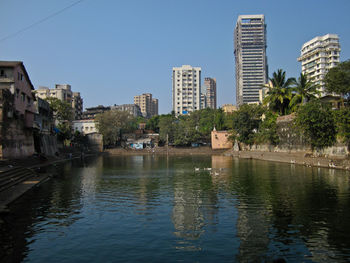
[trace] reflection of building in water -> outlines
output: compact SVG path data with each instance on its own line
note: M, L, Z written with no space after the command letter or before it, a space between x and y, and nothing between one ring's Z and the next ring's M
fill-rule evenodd
M180 237L191 240L199 238L203 231L204 222L204 218L202 213L201 208L202 201L200 197L200 191L194 191L191 189L186 189L185 182L177 182L174 189L174 204L172 218L173 223L176 230L174 234L178 237Z
M260 209L256 205L247 203L243 200L241 200L237 208L238 212L237 226L237 235L240 240L239 254L237 256L237 262L261 262L261 256L265 254L268 250L269 238L269 223L266 217L266 210L264 206L261 206Z
M95 195L96 191L96 186L98 186L97 180L103 173L103 158L99 158L95 160L94 165L90 165L86 167L84 167L82 173L83 171L84 176L82 176L81 182L81 186L83 197L87 197Z
M212 155L212 168L218 169L223 168L232 168L233 164L233 158L228 156L221 156Z

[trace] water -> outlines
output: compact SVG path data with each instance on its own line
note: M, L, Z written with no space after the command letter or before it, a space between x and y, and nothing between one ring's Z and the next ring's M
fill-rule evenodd
M3 262L214 262L269 262L282 257L288 262L350 262L350 181L348 172L252 160L241 160L218 156L208 157L125 156L121 157L99 157L84 163L69 163L60 168L55 169L58 175L53 179L29 193L14 204L5 220L4 238L8 241ZM195 171L195 167L201 168L212 167L212 171Z

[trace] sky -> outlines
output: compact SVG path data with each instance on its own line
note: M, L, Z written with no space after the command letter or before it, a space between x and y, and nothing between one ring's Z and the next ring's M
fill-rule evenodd
M23 61L35 89L42 85L53 89L55 84L70 84L73 91L81 92L84 102L84 108L100 105L128 104L133 103L133 96L151 92L154 97L159 99L159 114L171 113L172 67L190 65L202 68L202 86L205 77L217 78L217 105L235 104L235 74L233 47L233 33L238 15L255 14L264 14L267 27L267 51L269 70L269 75L281 68L286 71L288 77L297 77L301 71L301 64L297 60L302 45L314 37L330 33L339 34L341 49L340 61L350 60L350 0L251 0L247 1L237 0L129 0L125 1L113 0L17 0L0 0L0 60ZM14 33L29 28L11 37Z

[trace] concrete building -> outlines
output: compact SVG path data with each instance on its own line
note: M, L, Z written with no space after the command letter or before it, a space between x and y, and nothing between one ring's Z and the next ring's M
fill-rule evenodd
M143 115L142 114L139 106L135 104L124 104L122 105L117 105L111 106L111 110L127 111L125 112L127 112L134 117L138 117Z
M232 113L238 110L237 106L230 104L226 104L222 105L222 108L225 113Z
M86 108L86 112L85 110L82 115L82 119L86 120L87 119L95 119L96 115L98 114L105 113L103 112L111 110L111 107L108 106L106 107L102 105L101 105L94 107Z
M215 109L217 108L217 104L216 85L216 80L217 79L213 78L206 77L204 80L204 85L206 88L206 107L213 109Z
M236 73L236 101L239 106L246 103L259 103L259 91L263 85L267 83L268 75L268 69L266 53L266 28L264 15L239 15L235 28L234 35L234 49Z
M97 133L96 125L94 120L90 119L91 120L76 120L72 122L73 128L74 131L78 131L85 135L93 133Z
M36 111L33 103L35 98L32 92L34 88L22 61L0 61L0 158L20 158L32 155L34 151L33 129L34 115Z
M66 84L56 84L54 89L49 89L48 87L40 86L39 86L38 90L35 91L37 97L42 98L40 99L52 98L56 98L62 101L69 103L72 107L73 117L75 120L80 119L82 118L83 106L83 100L80 95L80 92L72 92L71 87L70 85Z
M202 93L200 95L200 106L201 104L200 108L203 109L207 108L207 99L206 94Z
M173 67L172 78L172 108L176 116L183 114L185 114L201 109L201 67L193 67L189 65L184 65L181 67Z
M78 120L82 119L83 107L83 100L80 95L80 92L73 92L72 99L72 103L71 103L73 110L74 116L74 120Z
M307 75L310 78L317 84L320 85L320 91L322 92L322 96L326 95L324 85L324 78L329 69L335 67L340 61L340 48L339 39L338 35L334 34L327 34L323 36L318 36L302 45L301 54L298 60L302 65L302 73Z
M151 116L157 116L158 114L158 99L154 98L152 98L152 102L151 106L152 104L151 112Z
M134 96L134 104L138 105L140 107L142 115L146 118L149 118L153 116L158 114L158 99L156 99L152 98L152 94L150 93L145 93L141 95Z
M232 141L228 140L230 135L228 131L217 131L214 129L211 133L211 143L212 149L231 149L233 146Z

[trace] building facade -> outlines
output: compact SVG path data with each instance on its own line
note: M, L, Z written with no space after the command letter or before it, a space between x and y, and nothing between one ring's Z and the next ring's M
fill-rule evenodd
M217 104L216 85L216 80L217 79L213 78L206 77L204 80L204 85L206 88L206 107L213 109L215 109L217 108Z
M34 88L22 61L0 61L0 158L20 158L32 155L34 152L34 145L33 132L34 116L36 111L34 105L35 97L32 93Z
M185 114L201 109L201 67L193 67L189 65L184 65L181 67L173 67L172 78L172 108L176 116L183 114Z
M83 113L82 115L82 119L86 120L87 119L95 119L96 115L101 114L112 109L108 106L106 107L102 105L99 105L99 106L87 108L86 109Z
M78 120L82 119L83 107L83 100L80 95L80 92L73 92L72 97L72 103L71 103L74 115L74 120Z
M139 106L135 104L124 104L122 105L117 105L111 106L111 110L116 110L123 111L127 112L134 117L138 117L143 115L142 114Z
M139 106L143 117L148 118L150 118L155 115L158 115L158 99L152 98L152 94L150 93L145 93L141 95L134 96L134 104Z
M259 103L259 91L263 85L267 83L268 77L268 69L266 51L266 27L264 15L242 15L238 17L234 32L234 49L235 61L236 83L236 101L239 106L246 103Z
M339 39L338 35L334 34L327 34L323 36L318 36L302 45L301 54L298 60L302 65L302 73L305 74L314 81L314 83L318 84L323 96L326 95L324 85L324 78L329 69L335 67L340 61L340 48Z
M82 118L83 108L83 100L80 95L80 92L74 92L71 90L71 86L67 84L56 84L54 89L49 89L48 87L40 86L39 86L38 90L35 91L37 97L38 97L42 99L52 98L56 98L62 101L66 102L70 104L72 108L73 117L76 121Z
M95 123L95 121L91 119L87 120L76 120L72 122L73 128L74 131L78 131L83 134L86 135L86 134L97 133L97 129Z

